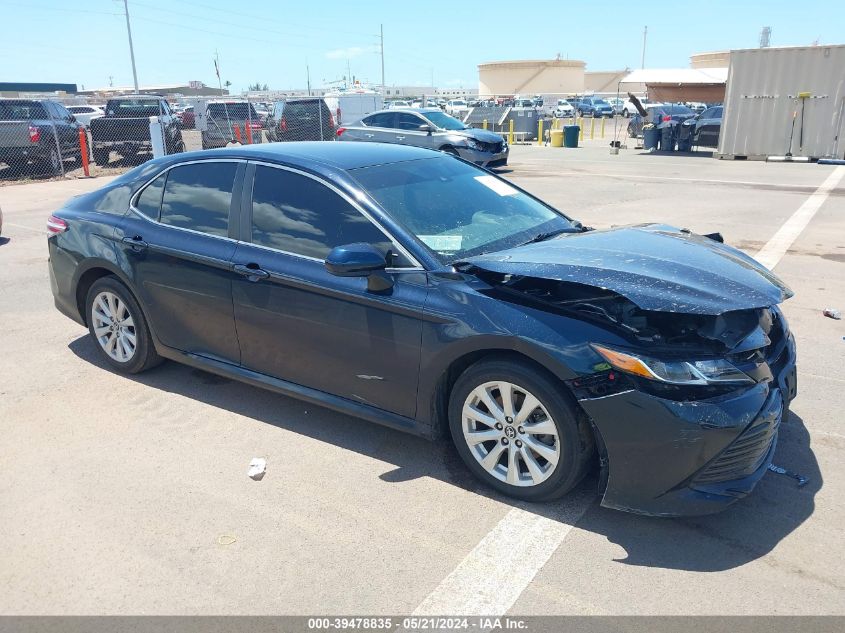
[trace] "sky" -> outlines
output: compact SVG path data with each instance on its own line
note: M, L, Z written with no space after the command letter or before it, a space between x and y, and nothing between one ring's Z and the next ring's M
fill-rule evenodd
M449 87L478 87L478 63L501 60L566 58L586 61L588 71L640 68L644 25L648 25L646 68L688 67L691 53L757 46L762 26L772 26L772 46L845 43L845 4L842 0L662 2L606 0L594 7L589 3L523 2L492 0L428 0L413 2L398 0L294 0L128 0L139 85L180 84L195 80L217 86L213 58L219 55L221 76L236 93L257 82L279 90L305 87L309 68L312 87L334 85L350 72L364 83L381 84L380 25L384 28L385 84ZM80 88L133 85L123 0L0 0L0 81L76 83Z

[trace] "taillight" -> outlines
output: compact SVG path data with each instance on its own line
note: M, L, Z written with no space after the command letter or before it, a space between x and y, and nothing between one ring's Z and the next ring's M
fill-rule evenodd
M346 128L342 127L339 127L336 131L336 136L339 137L346 131Z
M280 121L279 126L282 131L287 131L287 123L285 118L283 117Z
M53 215L49 215L47 222L47 229L49 234L53 235L62 233L68 230L68 225L66 221Z
M330 112L329 111L330 119L330 126L333 127L335 126L335 121L333 116L332 116Z
M38 143L40 140L41 133L39 128L35 126L31 125L29 127L29 135L31 143Z
M261 129L262 127L261 123L253 121L249 123L249 127L252 129Z

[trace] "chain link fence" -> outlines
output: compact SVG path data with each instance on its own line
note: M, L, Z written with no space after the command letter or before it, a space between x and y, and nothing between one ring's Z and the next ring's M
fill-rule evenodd
M612 113L604 115L583 111L583 95L549 94L523 98L518 96L484 95L449 100L425 94L416 99L382 101L381 96L373 93L342 96L298 97L266 95L248 97L160 97L152 95L131 95L103 98L66 97L62 99L22 98L0 99L0 181L27 178L115 174L141 164L156 155L205 150L228 146L293 141L333 141L341 128L378 109L397 107L437 107L471 127L482 128L501 134L510 143L543 141L550 131L568 124L578 125L592 137L603 138L608 131L603 118L633 114L625 102L608 95L603 99L612 105ZM622 123L619 130L627 130L627 123Z

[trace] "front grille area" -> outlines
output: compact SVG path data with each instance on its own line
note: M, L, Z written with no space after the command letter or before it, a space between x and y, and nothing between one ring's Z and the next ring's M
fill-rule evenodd
M752 474L762 466L772 445L776 440L782 412L782 400L778 391L773 391L762 414L716 458L694 477L692 484L707 484L724 482L743 478Z
M482 151L494 153L500 153L503 148L503 144L500 142L493 143L483 142L479 142L479 146Z

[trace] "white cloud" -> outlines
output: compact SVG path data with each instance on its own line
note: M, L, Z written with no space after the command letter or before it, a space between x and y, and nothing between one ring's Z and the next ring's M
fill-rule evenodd
M331 50L325 53L325 57L328 59L351 59L365 54L378 52L378 46L368 46L366 47L350 47Z

